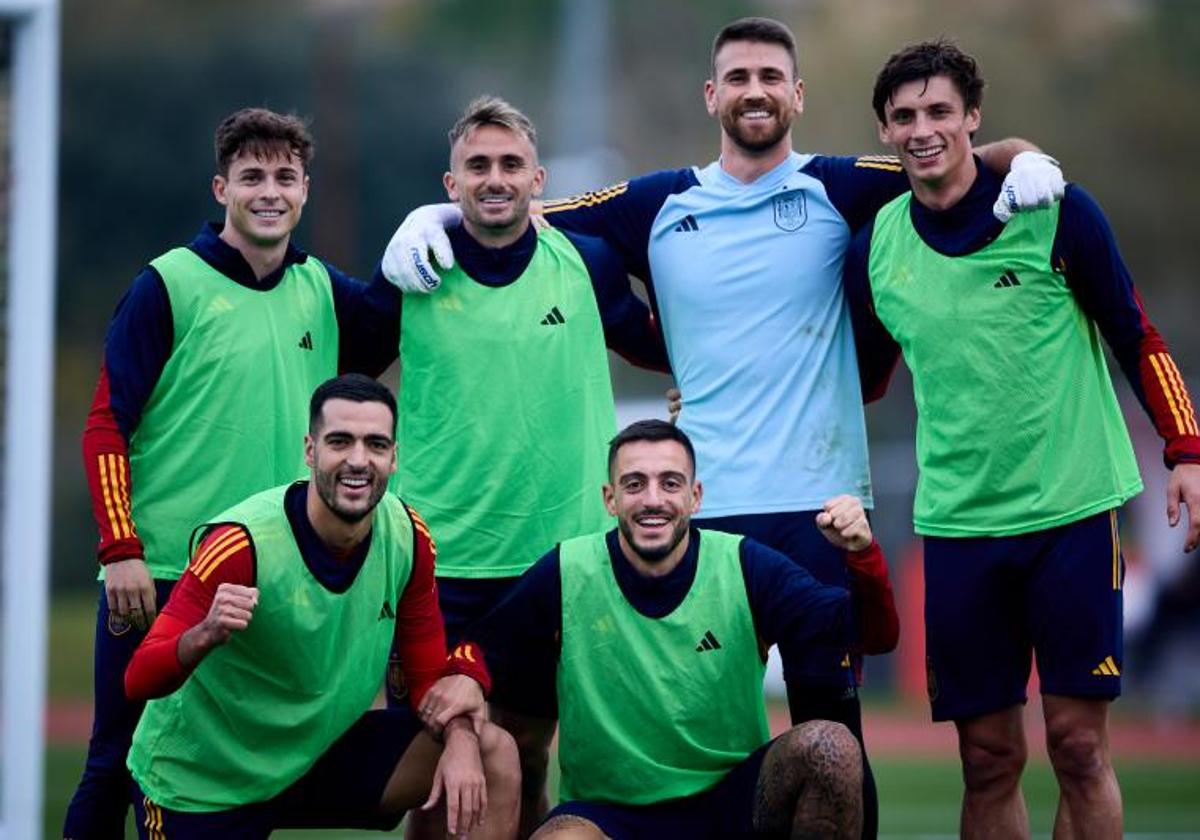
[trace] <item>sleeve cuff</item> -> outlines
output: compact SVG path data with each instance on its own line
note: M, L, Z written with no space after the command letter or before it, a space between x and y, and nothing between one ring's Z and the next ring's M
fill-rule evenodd
M1200 436L1187 435L1176 438L1168 443L1164 450L1164 463L1169 470L1181 463L1200 463Z

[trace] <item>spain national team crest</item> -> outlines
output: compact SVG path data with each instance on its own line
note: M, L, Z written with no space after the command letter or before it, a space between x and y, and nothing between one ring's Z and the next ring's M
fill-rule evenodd
M132 628L132 624L123 618L119 614L110 611L108 615L107 624L108 632L115 637L119 637L128 633Z
M782 230L789 232L793 232L801 228L807 221L806 200L804 192L800 190L794 190L773 197L774 217L775 224Z

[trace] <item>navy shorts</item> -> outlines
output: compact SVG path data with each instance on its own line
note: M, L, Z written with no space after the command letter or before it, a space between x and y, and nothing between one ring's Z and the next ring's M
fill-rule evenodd
M955 720L993 712L1025 701L1032 654L1036 655L1042 693L1085 698L1115 698L1120 694L1123 651L1122 620L1123 560L1120 551L1115 509L1063 526L1015 536L968 538L925 537L924 544L928 684L934 720Z
M754 836L753 813L760 771L767 752L773 742L768 742L737 765L713 788L698 794L648 805L630 806L580 800L564 802L553 809L547 816L547 821L561 815L573 815L592 822L613 840L637 840L641 838L671 838L675 837L724 839Z
M828 541L815 525L816 510L795 512L741 515L693 519L696 527L747 536L785 555L804 568L823 584L849 587L849 579L843 552ZM779 646L785 681L790 684L828 687L857 686L856 670L844 649L815 645L810 642L796 649L784 643Z
M351 828L389 831L398 825L404 813L385 814L379 809L381 798L394 769L422 727L409 708L368 711L327 750L304 776L271 800L216 812L178 812L157 805L139 792L134 802L139 835L142 840L203 840L216 837L244 840L266 838L272 830L284 828Z
M468 629L501 602L518 582L521 577L485 578L465 578L439 577L437 581L439 602L446 633L447 644L451 649L466 637ZM531 655L505 664L505 679L494 681L489 701L497 706L527 715L553 720L558 718L556 681L557 660L540 661ZM388 705L393 706L408 702L402 693L388 688ZM398 660L393 664L391 681L398 681Z

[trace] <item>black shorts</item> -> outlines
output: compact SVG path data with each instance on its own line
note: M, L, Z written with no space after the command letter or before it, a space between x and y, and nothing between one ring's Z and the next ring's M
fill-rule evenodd
M962 719L992 712L1024 702L1034 652L1042 693L1084 698L1111 699L1120 695L1123 663L1122 610L1123 561L1120 552L1115 509L1062 526L1010 537L926 537L924 541L928 686L934 720Z
M753 813L759 776L764 758L773 741L765 744L737 765L714 787L701 793L647 805L629 806L610 803L577 800L561 803L548 814L547 821L559 815L573 815L592 822L613 840L638 840L642 838L681 838L721 840L753 836Z
M557 719L556 661L538 661L536 657L527 655L506 661L503 680L495 680L488 700L499 707L531 716L552 720ZM463 639L467 629L503 600L521 578L515 577L470 579L471 578L438 578L439 605L442 611L448 646L452 648Z
M166 809L139 793L134 802L139 836L143 840L206 840L217 837L233 840L258 840L281 828L348 828L390 830L398 825L404 813L383 814L379 806L388 780L422 725L408 708L368 711L339 738L300 779L271 800L213 812L183 812Z

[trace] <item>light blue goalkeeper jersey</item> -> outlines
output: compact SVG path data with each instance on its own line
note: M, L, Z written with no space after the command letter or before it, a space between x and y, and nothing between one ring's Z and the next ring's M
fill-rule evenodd
M630 271L647 281L664 331L672 368L685 402L679 422L696 446L698 474L705 485L704 515L711 516L814 510L834 494L849 493L872 505L865 425L854 341L841 282L843 260L852 234L851 219L863 221L858 205L879 204L905 186L897 166L863 165L862 160L795 154L749 185L730 177L716 161L705 168L662 173L546 207L552 224L623 240ZM826 187L857 197L836 206ZM635 255L643 240L641 263Z

